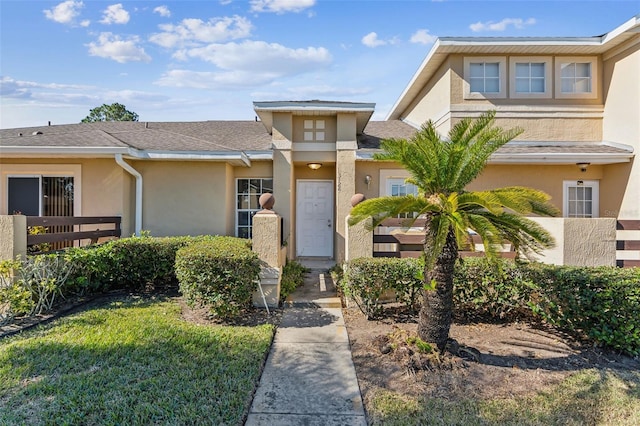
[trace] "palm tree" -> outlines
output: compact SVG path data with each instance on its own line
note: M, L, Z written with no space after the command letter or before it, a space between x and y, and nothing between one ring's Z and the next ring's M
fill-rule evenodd
M425 266L424 276L425 289L418 321L418 335L425 341L434 343L442 350L446 347L452 318L453 298L453 274L459 248L471 244L469 229L475 232L482 238L487 258L497 258L496 248L509 240L519 253L526 254L554 245L553 239L540 225L523 216L529 214L555 216L559 211L549 202L550 198L546 193L526 187L513 187L473 192L464 190L484 169L492 153L521 133L520 129L504 130L494 125L495 111L489 111L475 120L463 119L451 129L446 140L440 137L433 122L429 121L409 140L399 139L382 140L381 147L383 152L375 155L376 160L394 161L402 165L412 176L405 181L418 187L418 196L383 197L367 200L355 206L351 213L350 226L372 216L374 227L387 218L412 212L415 219L408 219L406 225L410 227L417 216L426 219L424 252Z

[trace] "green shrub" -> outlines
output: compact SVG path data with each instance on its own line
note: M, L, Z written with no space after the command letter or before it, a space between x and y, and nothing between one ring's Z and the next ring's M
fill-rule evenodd
M341 283L342 290L346 297L353 299L363 313L369 318L374 318L380 315L384 309L380 299L390 291L395 291L396 299L413 309L416 305L423 286L423 262L417 259L381 258L359 258L348 262L345 266L344 277Z
M473 257L460 260L456 265L454 272L454 308L458 318L490 317L496 319L512 321L531 316L529 302L535 289L530 275L525 272L525 267L511 260L501 259L490 261L482 257Z
M181 292L189 304L200 304L206 306L215 316L226 317L237 314L239 310L250 305L253 293L256 288L260 270L260 263L256 254L251 251L248 240L230 237L218 237L213 239L196 242L179 249L176 255L175 268Z
M280 300L285 300L293 291L304 283L304 276L308 269L298 262L290 259L283 268L281 281Z
M14 275L21 267L21 262L17 260L6 260L0 262L0 325L11 323L16 316L25 315L32 311L34 303L32 299L31 295L17 279L14 279Z
M97 246L69 249L66 253L66 257L74 266L76 271L69 283L67 290L76 294L111 289L123 289L138 291L150 287L154 288L177 284L175 272L175 258L177 250L191 243L216 238L210 236L188 237L163 237L159 238L145 236L119 239Z

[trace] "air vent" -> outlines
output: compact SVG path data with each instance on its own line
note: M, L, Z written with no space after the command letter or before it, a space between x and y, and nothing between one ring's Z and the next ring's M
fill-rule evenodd
M44 133L40 131L35 131L31 133L33 134L31 135L41 135Z

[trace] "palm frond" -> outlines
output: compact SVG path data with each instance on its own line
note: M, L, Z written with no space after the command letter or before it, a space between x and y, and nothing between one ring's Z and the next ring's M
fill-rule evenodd
M430 203L423 197L417 197L412 195L397 197L381 197L366 200L355 206L351 211L349 221L349 225L353 225L369 218L373 218L371 226L374 227L378 226L383 220L403 214L419 212L424 212L438 208L434 204ZM406 220L408 228L416 218L410 218Z

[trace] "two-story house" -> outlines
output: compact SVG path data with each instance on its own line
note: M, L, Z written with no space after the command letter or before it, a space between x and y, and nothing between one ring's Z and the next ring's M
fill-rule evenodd
M0 214L95 216L121 216L124 235L147 229L155 236L211 234L251 236L252 217L260 208L257 200L262 193L273 192L276 200L275 209L283 218L288 257L320 257L344 260L345 221L353 194L362 193L368 198L416 191L404 181L408 173L397 166L372 160L382 138L409 138L426 120L433 120L444 135L460 118L477 116L489 109L496 109L498 124L505 127L521 126L525 132L494 155L486 171L472 186L478 188L512 185L531 186L548 192L566 217L640 219L640 166L633 157L640 147L640 16L635 17L606 35L583 38L439 38L384 121L370 121L376 104L351 102L304 101L254 102L256 121L224 121L153 123L133 122L89 123L0 130Z

